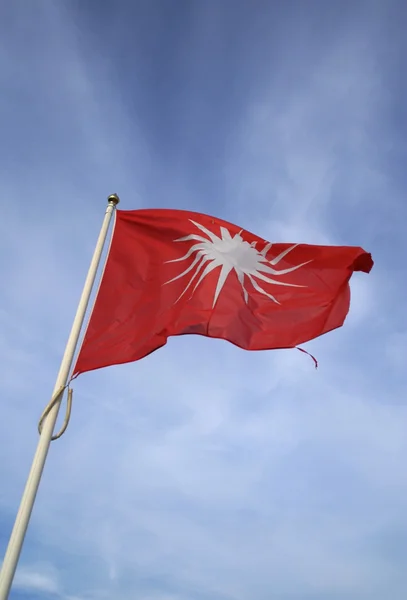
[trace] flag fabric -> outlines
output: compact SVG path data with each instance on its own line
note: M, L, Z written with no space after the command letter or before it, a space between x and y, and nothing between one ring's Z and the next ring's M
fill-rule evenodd
M75 367L73 375L112 365L139 360L166 344L170 336L195 334L227 340L243 349L252 350L292 348L341 326L344 322L350 306L349 281L354 271L370 272L373 265L372 256L359 247L272 243L221 219L188 211L164 209L148 209L129 211L117 210L110 246L99 288Z

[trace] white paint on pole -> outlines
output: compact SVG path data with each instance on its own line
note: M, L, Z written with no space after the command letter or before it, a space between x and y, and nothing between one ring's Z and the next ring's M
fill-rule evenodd
M18 563L25 536L34 504L52 437L62 398L62 391L59 398L44 421L42 431L23 494L15 522L0 572L0 600L7 600ZM69 337L56 381L53 394L67 384L74 356L97 272L112 216L120 198L114 194L108 197L108 204L102 226L87 276Z

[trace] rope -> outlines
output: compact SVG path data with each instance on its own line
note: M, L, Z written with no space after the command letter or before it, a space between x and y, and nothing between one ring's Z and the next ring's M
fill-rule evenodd
M296 349L303 353L308 355L313 361L315 366L315 369L318 369L318 362L316 358L314 356L304 349L297 346Z
M38 425L38 431L41 436L44 421L54 406L56 405L66 388L68 389L67 399L67 403L65 416L63 424L59 432L51 437L51 442L61 437L65 432L68 426L70 420L71 414L72 404L73 390L69 386L70 382L57 390L44 410L40 418Z

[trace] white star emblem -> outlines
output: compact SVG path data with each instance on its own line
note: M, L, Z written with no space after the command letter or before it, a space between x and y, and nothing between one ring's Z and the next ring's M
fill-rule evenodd
M177 303L196 281L191 293L191 298L199 285L208 274L218 267L221 267L219 273L212 306L214 307L230 272L234 270L237 276L242 289L245 302L247 303L249 295L245 287L245 277L249 280L255 290L268 298L277 304L280 304L277 299L260 285L259 280L268 284L291 287L307 287L300 285L292 284L279 281L269 276L277 277L297 270L310 262L308 261L287 269L277 270L273 268L288 254L298 246L297 244L291 246L269 261L266 257L273 244L267 242L260 252L256 247L257 242L247 243L241 236L242 230L232 237L228 229L220 226L221 238L197 222L190 220L190 222L203 232L207 237L193 234L176 239L174 242L195 241L184 256L165 262L169 263L182 262L194 256L192 263L181 273L165 283L167 285L191 273L188 283L176 301Z

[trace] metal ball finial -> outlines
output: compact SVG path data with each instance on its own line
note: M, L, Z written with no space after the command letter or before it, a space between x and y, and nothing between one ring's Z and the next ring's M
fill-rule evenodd
M116 206L120 201L119 196L116 194L110 194L108 198L108 202L114 204Z

